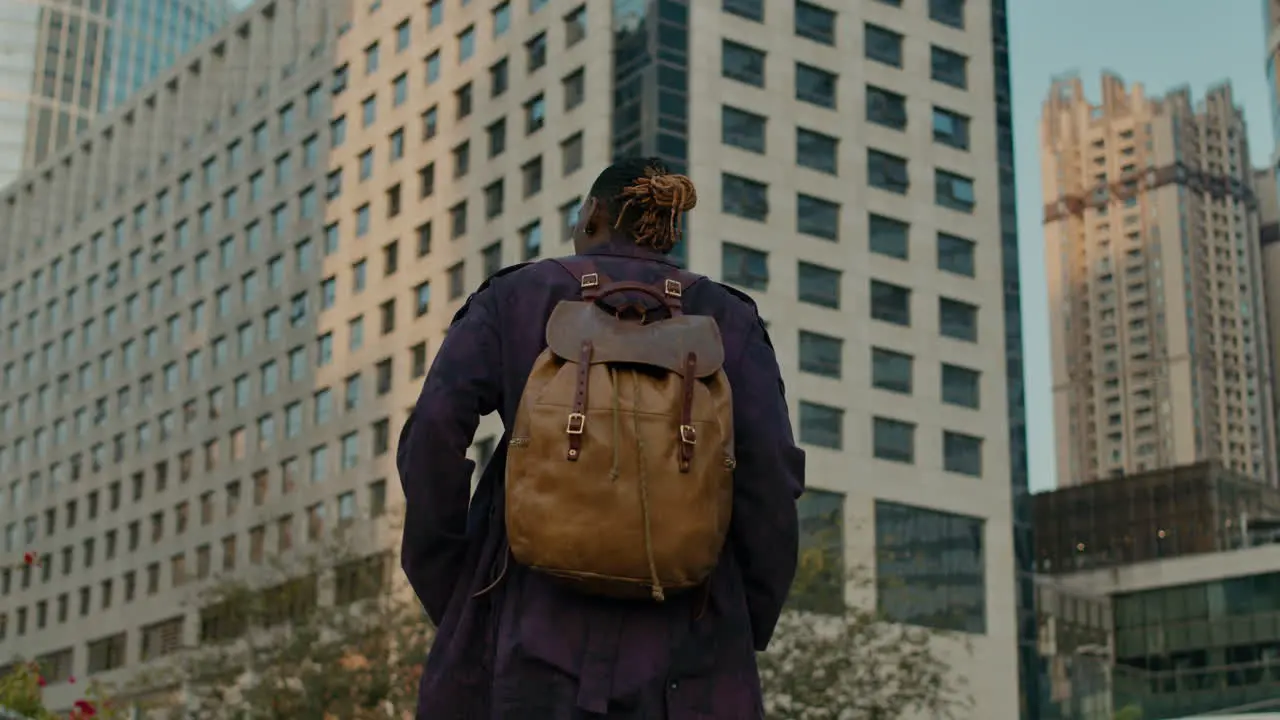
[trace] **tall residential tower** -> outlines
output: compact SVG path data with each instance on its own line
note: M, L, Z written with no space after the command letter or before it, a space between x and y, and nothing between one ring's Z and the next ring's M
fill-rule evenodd
M1272 484L1277 482L1270 357L1262 291L1255 196L1243 116L1228 85L1213 87L1197 105L1185 88L1151 99L1139 84L1127 89L1118 77L1103 76L1101 104L1090 103L1078 78L1054 82L1041 121L1046 257L1050 303L1058 480L1066 485L1208 459Z
M658 155L693 178L701 197L679 256L691 267L751 292L772 328L798 438L808 451L809 490L802 504L806 544L842 535L846 541L822 546L835 562L873 567L881 583L865 596L898 621L963 632L982 662L962 664L983 718L1038 715L1030 550L1026 519L1019 293L1004 2L850 3L672 0L446 0L357 2L352 17L323 18L332 0L264 0L0 196L0 225L17 229L14 241L0 247L0 521L6 554L31 549L57 557L54 569L6 575L0 613L0 664L22 652L54 658L78 675L124 676L198 638L198 613L180 602L216 572L243 572L273 554L289 554L341 523L381 527L400 501L392 447L452 315L483 278L506 264L569 253L568 229L595 174L618 154ZM472 452L483 465L501 438L501 424L493 416L482 423Z
M199 42L223 25L235 11L229 0L0 0L0 188L15 178L21 170L39 164L87 127L96 113L108 111L196 46Z

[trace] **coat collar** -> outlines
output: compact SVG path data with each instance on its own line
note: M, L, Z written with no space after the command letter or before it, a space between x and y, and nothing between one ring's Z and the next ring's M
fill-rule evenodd
M662 263L673 267L677 267L676 263L668 255L633 244L613 242L605 242L587 249L580 254L587 256L603 256L622 257L652 261Z

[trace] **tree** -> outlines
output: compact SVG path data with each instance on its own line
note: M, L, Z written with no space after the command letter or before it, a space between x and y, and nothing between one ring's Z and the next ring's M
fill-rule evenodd
M308 555L268 564L262 572L221 579L199 594L200 636L198 645L185 649L170 667L143 677L136 689L139 695L165 688L181 689L182 702L170 702L169 717L215 720L281 720L301 718L367 720L407 717L405 708L415 708L418 680L434 632L420 604L394 572L391 555L385 551L361 555L343 534Z
M100 720L121 720L124 716L122 709L109 698L107 688L94 680L87 684L85 695L74 702L65 715L51 711L46 707L43 695L46 684L46 670L39 661L25 661L20 658L5 671L0 671L0 720L86 720L91 717ZM29 550L24 555L22 564L18 566L19 572L30 572L49 560ZM66 680L73 685L77 680L72 676Z
M943 632L893 623L869 608L844 602L841 591L836 607L831 607L832 587L842 591L845 583L864 588L868 583L864 573L844 569L840 554L830 543L802 550L799 568L791 596L793 605L821 608L822 613L792 608L783 613L769 650L758 657L765 692L767 717L779 720L888 720L916 716L943 719L960 718L972 705L972 698L966 693L967 681L951 667L937 646Z

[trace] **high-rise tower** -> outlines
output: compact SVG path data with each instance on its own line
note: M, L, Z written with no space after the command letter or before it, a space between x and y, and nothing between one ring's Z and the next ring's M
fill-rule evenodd
M1262 295L1256 207L1244 120L1228 85L1213 87L1197 105L1185 88L1151 99L1139 84L1127 89L1119 77L1103 76L1101 104L1090 103L1078 78L1055 81L1041 117L1045 239L1050 305L1059 483L1070 484L1211 458L1269 483L1277 482L1270 360Z

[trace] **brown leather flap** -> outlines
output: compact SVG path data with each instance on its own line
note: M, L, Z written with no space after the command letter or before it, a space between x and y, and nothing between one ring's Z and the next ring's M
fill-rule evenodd
M683 315L646 324L619 320L592 302L562 301L555 308L547 324L546 337L548 346L555 355L566 360L576 361L580 356L582 344L589 340L593 345L592 364L611 363L633 363L660 367L674 373L683 374L685 359L690 352L696 353L697 363L695 373L697 377L708 377L721 369L725 358L722 340L715 318L707 316Z

